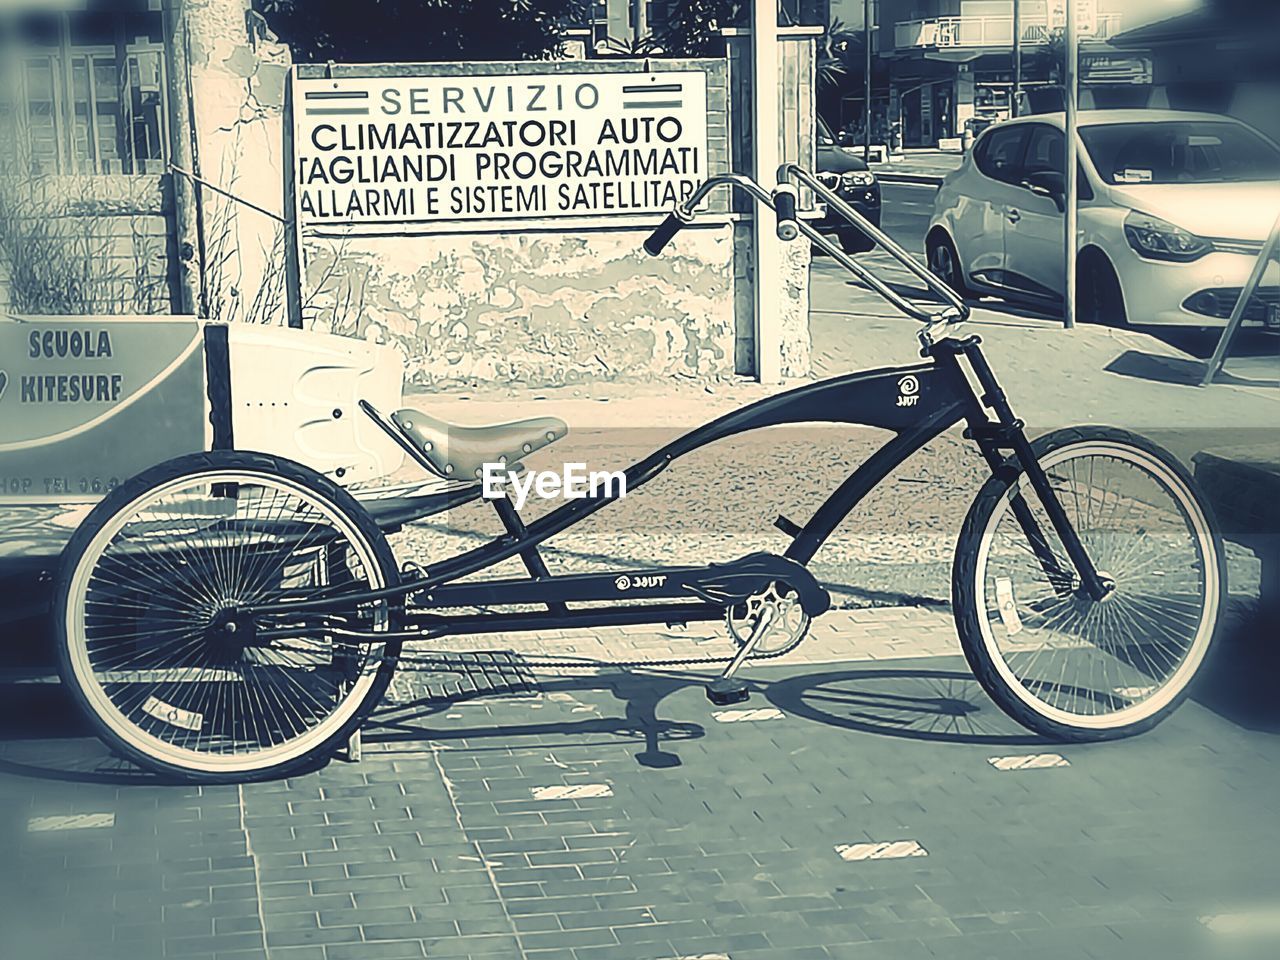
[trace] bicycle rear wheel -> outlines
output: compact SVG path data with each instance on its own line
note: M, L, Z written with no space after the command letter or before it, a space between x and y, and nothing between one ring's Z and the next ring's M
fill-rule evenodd
M339 617L311 614L249 618L243 608L381 588L398 582L395 560L380 529L345 491L310 469L283 459L255 454L218 452L180 457L152 469L118 487L91 512L67 546L58 578L55 618L63 680L88 713L104 741L141 766L200 782L229 782L285 774L327 756L351 734L386 690L401 642L375 636L394 629L394 612L385 601L354 606ZM342 631L355 625L375 639L352 638Z
M1015 470L987 481L971 507L958 542L953 570L953 605L963 650L975 675L995 702L1022 725L1050 737L1068 740L1100 740L1135 734L1157 724L1179 705L1210 646L1226 586L1221 541L1212 517L1184 468L1169 453L1137 435L1109 428L1086 427L1061 430L1033 442L1033 451L1097 570L1115 589L1102 601L1088 597L1025 473ZM1018 498L1027 504L1045 541L1037 551L1014 512Z

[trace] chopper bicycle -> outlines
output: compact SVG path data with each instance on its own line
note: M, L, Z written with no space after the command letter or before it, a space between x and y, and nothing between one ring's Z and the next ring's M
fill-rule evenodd
M400 567L376 518L342 486L303 465L265 453L223 450L181 456L144 471L110 492L81 523L65 550L56 583L55 622L62 677L106 744L146 768L198 782L229 782L283 775L326 757L348 741L386 691L404 643L477 633L726 620L738 651L706 693L717 705L741 702L748 690L736 674L748 658L791 650L832 601L807 564L850 511L900 463L945 431L961 426L992 472L967 512L954 552L952 605L962 649L977 680L1003 711L1036 733L1067 742L1108 739L1148 730L1177 708L1206 655L1226 592L1224 555L1214 519L1187 472L1173 456L1139 435L1109 427L1079 426L1028 439L976 337L955 335L969 308L902 249L804 171L788 163L772 192L741 174L714 175L673 211L643 245L655 257L718 186L740 188L777 214L777 235L788 242L803 235L923 325L919 363L840 375L751 403L687 433L626 469L626 491L639 488L688 452L751 429L808 422L866 425L892 431L890 439L846 478L803 524L779 516L776 525L791 541L781 553L759 552L704 565L642 567L563 575L550 573L537 548L618 498L610 489L567 502L526 525L508 498L492 499L505 533L423 569ZM364 400L360 408L429 475L458 483L462 492L439 508L477 498L484 464L514 465L567 434L565 423L550 416L485 427L454 425L409 408L386 415ZM796 216L796 184L812 189L923 281L943 305L929 310L908 301ZM524 561L528 577L473 577L514 556Z

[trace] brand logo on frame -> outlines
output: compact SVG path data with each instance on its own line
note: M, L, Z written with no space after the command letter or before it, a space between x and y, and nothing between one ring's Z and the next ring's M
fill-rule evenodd
M635 588L638 589L658 587L665 585L668 575L663 574L659 575L641 575L633 577L626 575L620 575L615 580L615 586L620 592Z
M913 375L908 375L901 378L898 382L899 394L896 405L900 407L912 407L918 403L920 386L918 379Z

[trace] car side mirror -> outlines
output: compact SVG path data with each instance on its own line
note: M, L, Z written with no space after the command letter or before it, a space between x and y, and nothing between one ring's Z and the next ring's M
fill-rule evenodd
M1065 196L1066 192L1065 177L1060 173L1053 171L1037 171L1030 174L1020 184L1034 194L1052 199L1060 213L1065 211Z

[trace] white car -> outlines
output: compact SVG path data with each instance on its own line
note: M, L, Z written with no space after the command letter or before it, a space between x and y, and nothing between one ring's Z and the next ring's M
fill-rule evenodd
M1247 125L1222 115L1160 110L1098 110L1079 113L1079 199L1078 317L1087 322L1223 326L1280 211L1280 147ZM1059 112L1020 118L989 127L938 191L926 241L928 268L962 295L987 294L1053 305L1064 297L1064 118ZM1248 304L1245 321L1280 329L1280 288L1271 279Z

